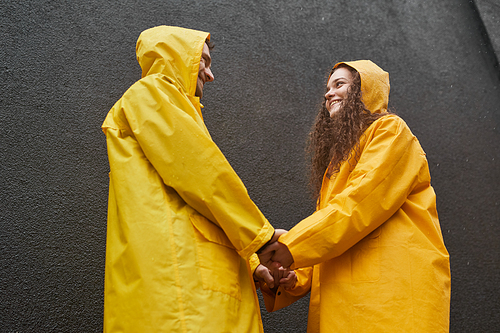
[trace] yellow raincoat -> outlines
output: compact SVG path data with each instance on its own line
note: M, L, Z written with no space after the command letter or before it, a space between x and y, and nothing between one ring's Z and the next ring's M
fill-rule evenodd
M307 332L337 332L348 333L371 332L447 332L449 328L450 283L449 256L444 244L437 215L435 192L431 186L427 160L419 142L402 119L394 115L387 115L375 121L365 132L360 141L359 160L352 159L342 164L339 172L330 178L324 177L317 211L293 227L287 234L280 237L279 242L286 244L294 259L293 269L304 268L297 270L299 282L291 292L280 290L275 298L268 288L262 288L268 312L284 307L311 291ZM370 112L386 112L389 93L389 75L369 60L345 63L356 69L361 75L363 100Z
M262 332L259 306L247 259L272 237L274 230L249 197L243 184L211 138L202 119L199 98L194 97L202 49L208 33L174 27L161 26L144 31L137 41L137 57L142 69L142 79L134 84L111 109L102 126L107 140L110 174L105 281L104 332Z

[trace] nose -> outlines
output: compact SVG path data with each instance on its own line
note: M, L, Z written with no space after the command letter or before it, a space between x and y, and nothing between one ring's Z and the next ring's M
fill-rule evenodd
M325 98L328 99L334 96L335 93L333 88L332 88L328 89L328 90L325 95Z
M214 80L214 76L210 68L206 68L205 73L206 77L206 81L209 82L215 81Z

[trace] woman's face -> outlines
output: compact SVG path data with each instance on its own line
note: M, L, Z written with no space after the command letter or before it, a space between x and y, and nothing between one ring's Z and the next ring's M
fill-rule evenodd
M347 97L347 93L348 87L352 84L353 78L351 72L346 67L341 67L336 69L329 79L327 85L327 92L325 95L326 103L326 107L330 114L330 117L332 117L334 113L338 111L340 107L342 101Z

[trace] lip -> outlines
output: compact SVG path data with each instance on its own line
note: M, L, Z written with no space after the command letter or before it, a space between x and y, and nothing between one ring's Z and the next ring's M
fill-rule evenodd
M328 102L328 106L331 107L332 107L337 104L341 102L341 99L337 99L329 101Z

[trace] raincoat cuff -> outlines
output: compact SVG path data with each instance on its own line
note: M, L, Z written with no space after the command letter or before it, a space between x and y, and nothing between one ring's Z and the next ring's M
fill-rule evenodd
M252 277L257 267L259 266L260 262L259 258L258 258L257 254L252 254L248 261L249 261L249 264L251 272Z
M271 239L274 233L274 229L270 223L267 221L261 229L259 233L249 245L238 252L240 256L248 260L251 256L253 254Z
M273 234L270 240L264 244L261 248L256 251L257 254L260 254L265 247L270 244L270 243L274 237L275 233L275 231L273 231Z

